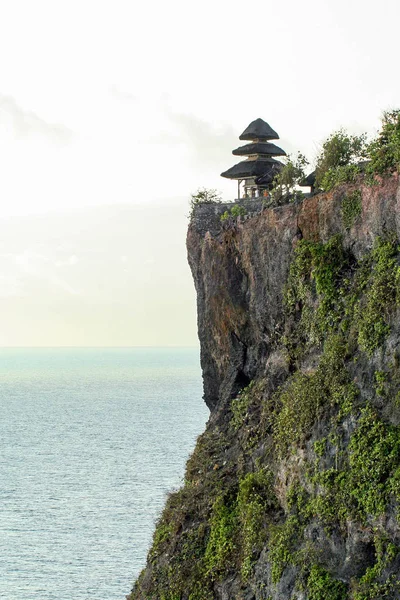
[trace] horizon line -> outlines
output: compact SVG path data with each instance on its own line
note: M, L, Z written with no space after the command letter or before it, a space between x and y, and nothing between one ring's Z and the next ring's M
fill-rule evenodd
M37 345L17 345L3 345L5 346L0 345L0 349L58 349L72 348L93 349L97 348L100 349L119 349L124 348L128 349L133 348L164 348L168 349L173 348L188 348L195 349L199 348L199 345L111 345L89 345L85 346L77 345L62 345L58 346L46 345L41 346Z

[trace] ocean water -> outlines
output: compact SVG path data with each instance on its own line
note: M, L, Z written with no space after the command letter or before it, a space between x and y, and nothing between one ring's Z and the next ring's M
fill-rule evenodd
M0 598L11 600L123 600L130 590L134 579L144 565L154 526L168 492L180 485L186 460L205 424L208 412L202 400L202 387L198 351L194 349L148 349L144 348L100 349L0 349Z

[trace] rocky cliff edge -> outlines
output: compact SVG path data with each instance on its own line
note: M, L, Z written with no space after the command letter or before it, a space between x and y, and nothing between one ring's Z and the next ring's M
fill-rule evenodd
M147 564L134 587L129 599L190 600L232 599L261 600L368 600L400 597L400 256L400 187L397 173L375 185L346 185L297 203L268 209L255 204L247 215L221 223L219 205L199 205L194 210L187 237L188 256L197 292L198 321L205 400L211 412L205 433L200 436L188 464L183 488L170 496L156 529Z

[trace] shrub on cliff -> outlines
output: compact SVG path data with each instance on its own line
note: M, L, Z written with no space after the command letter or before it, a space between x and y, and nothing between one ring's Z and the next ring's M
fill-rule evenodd
M310 162L299 151L294 159L289 155L286 160L286 162L281 170L276 176L274 180L274 186L270 194L272 202L270 203L273 205L279 205L291 201L293 201L302 196L302 192L296 189L306 177L305 169Z
M220 193L215 189L210 189L202 187L204 188L199 188L196 192L191 194L190 205L190 216L191 216L196 205L201 204L214 204L221 203L222 199Z
M247 211L245 207L235 204L231 209L224 212L220 217L221 224L222 223L226 222L231 219L235 219L241 216L245 216L247 213Z
M400 110L399 110L388 111L384 113L382 120L382 128L378 135L368 146L368 157L370 161L367 168L367 173L372 181L375 175L384 175L400 169Z
M316 187L327 192L339 183L347 183L354 182L357 176L361 171L358 163L366 158L367 154L366 141L366 135L364 134L357 136L350 135L342 129L332 134L323 144L322 149L317 159L316 166Z

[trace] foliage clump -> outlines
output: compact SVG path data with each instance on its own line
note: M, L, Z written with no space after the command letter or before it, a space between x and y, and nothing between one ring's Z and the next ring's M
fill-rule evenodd
M212 514L210 521L210 532L207 546L204 557L207 570L212 579L225 573L230 565L230 561L235 549L235 540L238 523L237 520L237 514L236 501L230 497L218 496L213 505Z
M337 185L345 183L357 183L361 174L365 174L367 183L371 184L376 183L376 176L386 176L400 169L400 109L389 111L383 113L381 129L376 138L368 143L365 133L358 136L348 134L343 128L335 132L323 143L322 149L316 161L315 182L316 187L324 191L329 191Z
M303 197L303 193L296 188L301 185L306 176L305 170L309 163L305 156L298 151L296 158L293 158L289 155L286 159L283 167L277 175L275 176L272 189L269 196L269 204L275 206L301 199Z
M357 398L357 387L351 382L347 371L344 367L347 349L342 337L338 335L329 337L324 346L324 352L318 366L313 373L304 373L297 371L283 388L276 393L276 406L273 421L275 447L279 455L283 456L291 449L303 444L307 436L311 434L312 426L319 419L326 408L339 406L343 414L348 413Z
M344 525L349 519L355 519L365 526L370 520L378 517L384 513L391 499L400 500L400 470L399 466L400 456L400 427L386 424L372 407L368 405L361 410L359 420L348 445L340 460L340 464L325 470L317 470L311 479L316 488L316 493L312 501L312 512L320 517L326 523L340 523Z
M278 506L273 489L274 478L272 472L266 469L260 469L257 471L251 472L242 478L239 485L238 502L238 514L240 526L241 548L241 574L243 581L247 581L251 574L253 565L260 552L267 537L267 530L266 526L267 518L271 508Z
M348 596L348 585L344 582L333 578L330 573L320 566L315 563L311 568L307 580L308 600L347 600Z
M220 217L220 219L222 223L227 221L231 219L235 219L241 216L245 216L247 213L246 207L235 204L230 210L226 210Z
M358 163L366 158L366 138L365 134L359 135L350 135L342 129L340 129L332 134L323 144L322 149L316 161L315 182L316 187L325 191L329 191L339 183L353 183L356 179L360 172Z
M371 182L375 181L375 175L383 176L391 173L396 170L399 170L400 164L400 109L384 112L382 119L382 125L381 130L376 138L368 145L368 153L369 163L367 169L367 173Z
M208 575L213 579L220 577L228 572L235 564L239 564L239 568L243 581L247 581L252 572L253 565L266 541L268 529L268 513L277 503L273 488L274 477L270 470L263 468L259 468L252 472L248 473L239 480L239 485L236 494L218 496L213 505L210 523L210 532L204 557Z
M357 512L363 516L372 515L378 516L384 513L394 486L397 482L400 459L400 428L386 424L379 417L375 410L367 405L362 411L357 427L352 436L348 447L349 457L349 489L356 506Z
M282 524L271 528L269 543L270 550L269 553L269 559L271 563L271 574L272 582L276 584L281 579L285 567L295 562L295 558L294 551L299 539L300 532L303 529L296 515L289 515Z
M294 258L291 264L284 297L288 314L295 318L294 329L286 340L289 346L289 352L297 356L309 346L321 342L342 318L344 310L343 291L348 284L347 274L351 261L351 256L343 248L341 236L334 236L325 244L302 239L296 246Z
M238 429L242 427L248 414L248 412L253 396L252 392L255 386L255 381L252 381L247 387L242 389L237 396L237 397L232 400L231 405L232 417L230 423L234 431L238 431Z
M399 247L396 239L390 237L386 239L377 239L370 255L366 261L370 269L365 269L364 279L360 284L365 291L364 296L354 309L354 317L358 330L358 341L361 349L371 356L376 349L380 346L390 331L389 323L390 313L395 305L400 305L400 284Z
M341 211L342 221L344 226L347 230L351 229L357 219L361 214L362 210L361 197L361 190L355 190L345 195L343 199L342 198Z
M198 189L197 191L191 194L190 203L190 212L189 217L191 217L196 206L202 204L218 204L222 202L222 198L220 193L215 189L207 188L203 187Z
M285 301L288 312L295 320L291 333L286 339L289 351L296 357L311 345L321 342L330 331L335 331L339 327L344 331L350 328L357 339L359 347L370 356L383 342L390 330L389 321L393 309L400 304L400 281L399 248L397 240L393 237L377 238L370 253L356 264L350 254L343 250L340 236L335 236L325 244L301 240L296 247L294 259L291 265L285 293ZM349 280L353 271L353 282Z
M386 539L382 535L376 534L374 539L375 553L375 561L374 565L367 568L365 573L355 585L354 600L375 600L392 599L396 593L400 591L400 579L395 575L384 577L384 571L394 560L399 552L399 548L394 544Z

